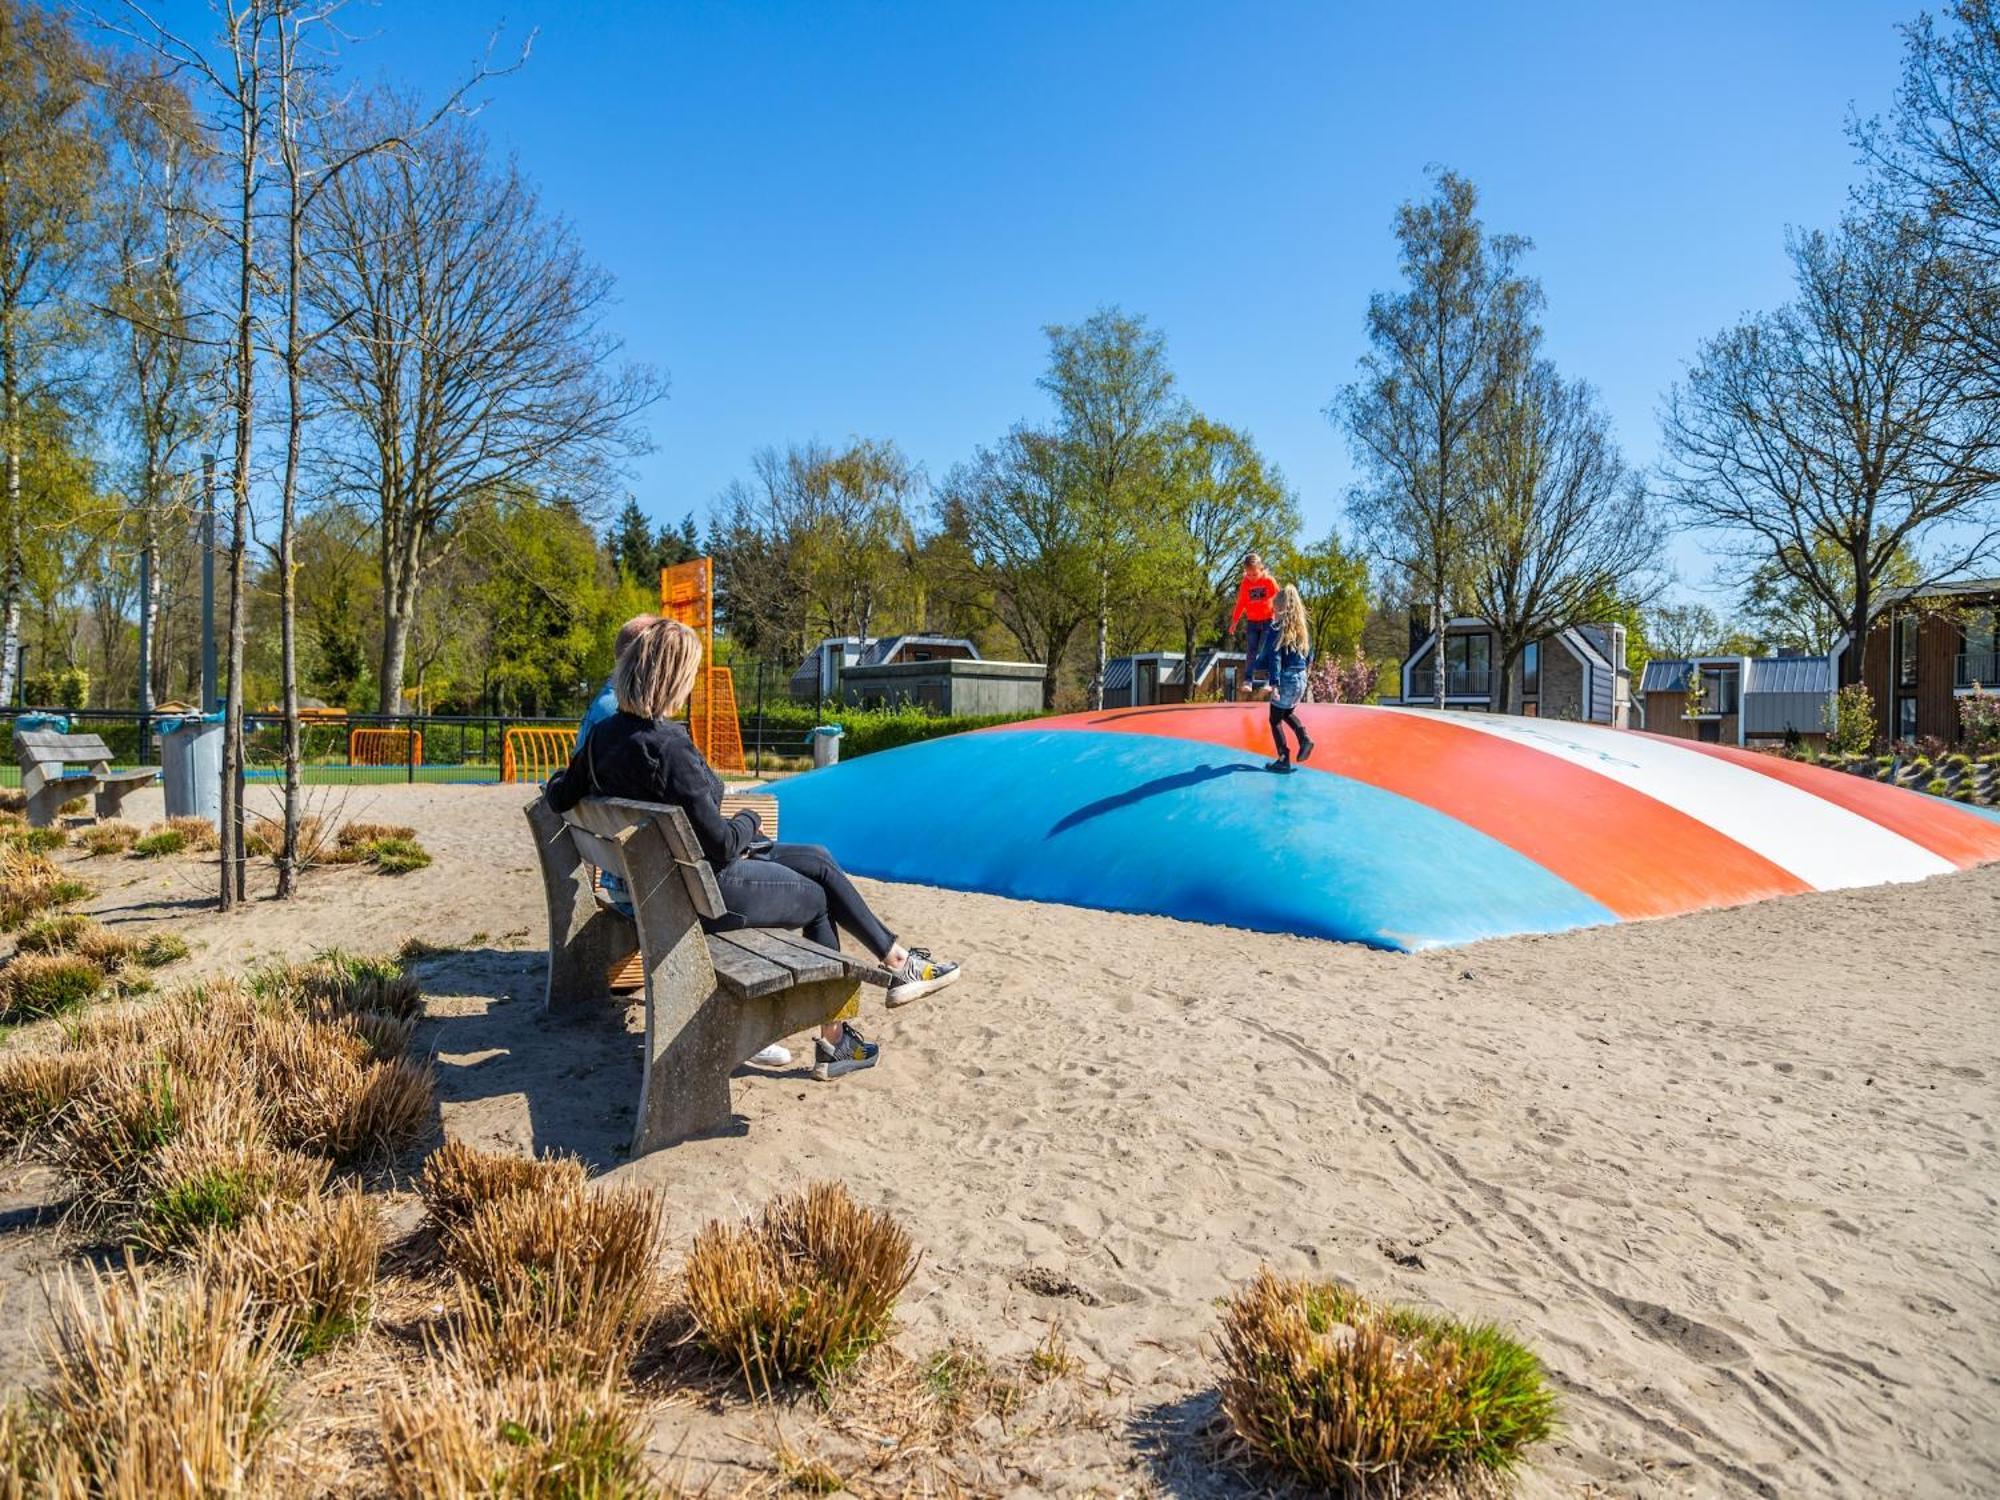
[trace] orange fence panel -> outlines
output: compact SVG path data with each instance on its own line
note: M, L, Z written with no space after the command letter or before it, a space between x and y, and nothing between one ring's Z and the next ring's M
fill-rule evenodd
M710 667L701 674L690 700L690 730L693 739L713 768L719 772L746 773L747 769L731 672L728 668Z
M504 733L500 780L504 783L522 781L541 783L569 764L578 730L546 727L510 727Z
M390 766L423 765L422 732L410 729L357 727L350 730L348 745L348 761L350 765Z

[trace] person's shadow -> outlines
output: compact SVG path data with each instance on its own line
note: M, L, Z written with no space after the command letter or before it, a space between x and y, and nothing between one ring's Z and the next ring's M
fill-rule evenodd
M1123 808L1133 806L1153 798L1196 787L1215 780L1237 774L1269 774L1263 766L1240 761L1225 764L1207 765L1140 783L1126 790L1084 805L1065 815L1050 828L1045 838L1052 839L1083 824Z

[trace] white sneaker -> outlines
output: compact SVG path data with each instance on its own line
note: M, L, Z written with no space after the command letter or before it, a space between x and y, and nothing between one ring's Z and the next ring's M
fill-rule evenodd
M773 1043L755 1054L749 1061L762 1066L771 1067L786 1067L793 1061L792 1054L788 1048L778 1043Z

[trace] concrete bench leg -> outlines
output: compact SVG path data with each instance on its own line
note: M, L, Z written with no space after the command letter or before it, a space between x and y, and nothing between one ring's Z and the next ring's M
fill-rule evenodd
M608 995L608 975L638 948L638 935L633 923L597 905L589 865L582 859L563 819L538 798L525 809L538 852L549 919L549 959L543 1008L551 1012Z
M26 800L26 816L31 826L40 827L53 826L66 803L89 794L98 789L94 781L73 780L68 784L51 782L28 794Z

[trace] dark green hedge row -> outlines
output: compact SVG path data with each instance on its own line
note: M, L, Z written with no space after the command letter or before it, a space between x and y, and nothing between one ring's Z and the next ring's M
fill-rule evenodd
M809 755L808 731L820 724L839 724L843 729L840 754L844 760L906 744L1021 720L1022 715L934 715L915 708L894 709L818 708L787 703L767 706L762 723L762 743L767 750L782 754ZM740 714L740 727L747 746L759 734L756 714Z

